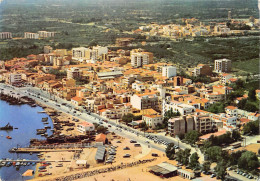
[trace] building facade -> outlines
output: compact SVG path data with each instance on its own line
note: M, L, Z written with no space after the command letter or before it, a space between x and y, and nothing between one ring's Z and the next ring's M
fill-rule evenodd
M220 73L226 72L226 73L231 71L231 60L227 59L218 59L220 60L215 60L215 72Z

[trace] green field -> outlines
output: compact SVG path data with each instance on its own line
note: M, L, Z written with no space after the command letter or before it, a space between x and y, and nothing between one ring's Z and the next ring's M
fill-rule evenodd
M233 62L232 65L233 68L239 70L242 74L242 72L247 73L258 74L259 72L259 59L257 58L255 59L247 60L245 61Z

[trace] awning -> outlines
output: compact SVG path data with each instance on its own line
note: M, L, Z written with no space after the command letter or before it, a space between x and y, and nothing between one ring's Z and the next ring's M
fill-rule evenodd
M27 171L22 174L22 176L33 176L34 172L34 170L28 169Z

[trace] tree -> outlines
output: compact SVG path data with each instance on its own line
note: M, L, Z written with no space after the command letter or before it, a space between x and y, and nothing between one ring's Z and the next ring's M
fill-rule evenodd
M233 130L232 133L232 138L235 142L236 141L241 138L240 132L236 130Z
M182 159L183 161L183 157L184 151L180 149L179 150L176 154L176 159L179 163L183 163Z
M259 165L258 159L255 153L250 151L247 151L243 153L242 154L238 161L238 167L242 169L249 170L247 171L252 171L257 169Z
M196 143L197 140L198 142L200 134L198 131L194 130L191 131L185 134L185 140L189 142L188 143L192 145Z
M213 147L209 147L206 151L206 155L208 156L208 159L214 162L215 162L220 159L222 155L222 151L221 147L217 146L211 146Z
M211 163L208 161L207 161L203 163L202 167L202 171L205 171L207 173L210 169Z
M222 160L218 162L216 167L215 168L217 178L220 178L222 180L225 178L227 165L226 166L225 160Z
M199 165L199 161L197 160L199 160L199 156L198 156L197 152L194 152L190 157L190 163L189 164L192 169L198 168L196 167Z
M256 100L256 94L255 89L251 88L250 90L249 88L248 96L249 100L254 101Z
M167 147L165 151L167 157L171 160L175 159L174 158L175 152L174 143L170 143Z
M182 163L185 165L188 165L189 163L190 152L191 150L186 148L183 153Z
M255 121L253 121L246 124L243 128L243 133L246 134L252 134L256 135L259 134L259 120Z
M244 151L235 151L237 152L233 152L230 154L229 161L230 165L237 165L238 163L238 161L241 156L243 152L246 152Z

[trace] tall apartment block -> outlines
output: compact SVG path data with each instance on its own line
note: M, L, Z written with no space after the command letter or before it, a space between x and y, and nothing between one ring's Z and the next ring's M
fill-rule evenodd
M224 73L226 73L231 71L231 60L227 59L218 59L220 60L215 60L215 72L220 73L226 72Z
M149 52L139 52L135 53L131 53L131 65L134 67L142 67L143 65L147 65L153 62L153 53Z

